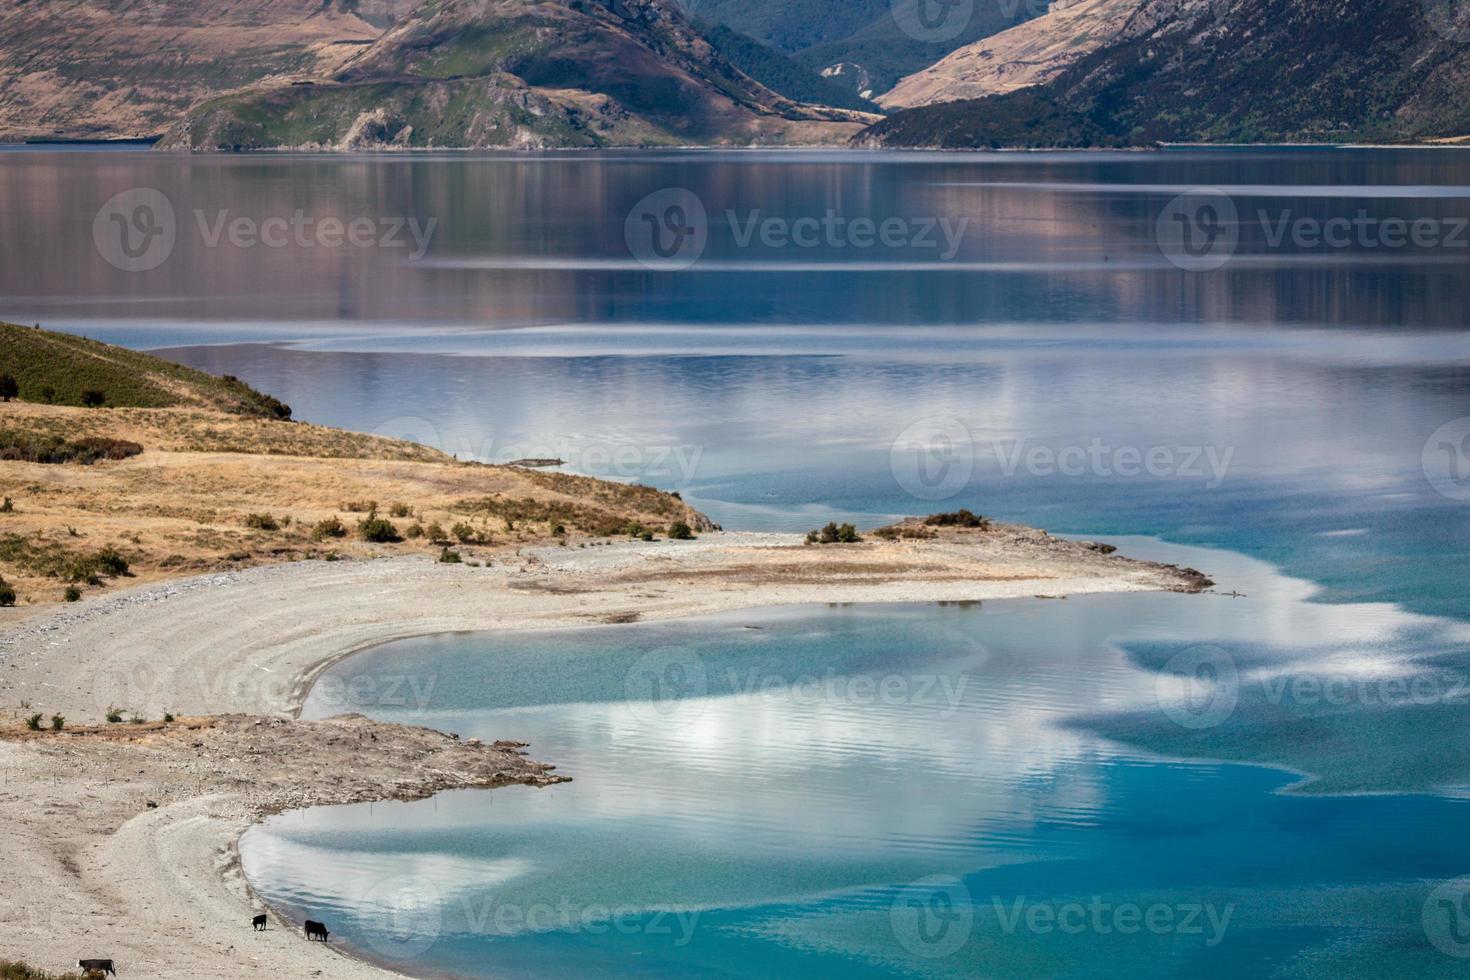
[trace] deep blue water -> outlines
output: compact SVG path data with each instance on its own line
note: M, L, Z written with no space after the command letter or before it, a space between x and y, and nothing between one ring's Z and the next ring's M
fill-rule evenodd
M1470 164L1460 151L1277 150L1102 155L726 153L224 158L22 152L0 154L0 316L75 330L239 376L293 404L298 418L419 439L476 459L560 455L574 470L672 488L730 528L791 530L962 507L1192 564L1246 597L1130 596L941 607L771 610L707 621L566 633L432 638L391 645L338 666L325 681L413 679L425 703L344 702L319 686L309 711L360 709L480 736L522 739L576 780L548 790L450 794L416 804L316 810L277 818L245 839L246 868L262 893L297 916L320 911L357 950L417 972L481 976L1173 976L1457 976L1470 949L1462 793L1469 783L1470 429L1469 247L1272 242L1273 222L1353 217L1444 226L1470 214ZM242 247L204 243L193 215L267 218L299 210L315 219L412 217L438 230L420 259L390 248ZM793 220L837 216L968 221L952 257L918 246L741 244L751 217ZM97 208L135 186L162 191L181 222L169 259L144 272L120 270L93 238ZM624 232L646 195L682 187L708 211L708 246L688 269L648 268ZM1216 187L1239 216L1235 253L1216 269L1181 268L1161 227L1179 193ZM876 703L862 692L886 680L906 695Z

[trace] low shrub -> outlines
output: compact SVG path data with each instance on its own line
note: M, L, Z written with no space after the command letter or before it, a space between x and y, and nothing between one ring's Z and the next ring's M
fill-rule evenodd
M121 710L113 706L109 706L105 713L105 720L109 723L120 723L123 719Z
M318 542L333 538L340 538L346 536L347 529L340 519L334 516L333 517L321 520L315 526L312 532L312 540Z
M94 558L98 569L103 574L114 576L120 576L127 575L130 567L128 561L113 547L107 546L97 552Z
M36 731L40 731L43 714L38 712L27 717L26 722L26 726L29 730Z
M411 509L407 504L401 503L391 503L389 510L390 516L398 518L406 518L411 516Z
M838 543L856 543L862 540L858 534L854 525L850 523L839 525L834 522L829 522L817 531L809 532L806 539L807 543L819 543L823 544Z
M259 513L251 513L246 516L245 524L248 528L270 532L278 531L281 525L275 517L269 514Z
M436 522L432 522L426 530L426 535L430 541L436 543L443 542L448 540L446 533L441 525Z
M462 563L462 557L459 552L444 548L441 552L438 561L442 563Z
M419 539L425 537L426 530L422 524L416 522L407 529L406 533L406 537L410 539Z
M961 509L955 512L932 514L925 518L924 524L930 526L987 529L990 525L989 519L973 513L967 509Z
M78 602L82 597L82 593L81 589L74 585L69 585L64 592L63 597L66 602Z
M50 726L52 731L62 731L65 723L65 718L61 714L57 713L51 716L50 721Z
M175 716L170 712L165 711L162 719L164 723L171 723L175 721Z
M84 407L99 407L105 404L106 400L106 392L96 389L83 389L80 394L80 399Z
M14 606L17 600L17 594L14 588L10 585L2 578L0 578L0 606Z
M119 460L142 454L143 446L133 441L90 436L69 441L59 436L0 430L0 460L50 464L76 463L82 465L89 465L102 460Z
M386 518L371 516L358 522L359 536L365 541L375 543L390 543L402 540L394 524Z
M3 501L0 501L0 513L11 513L15 512L14 501L8 496L3 498Z
M374 500L359 500L357 501L344 501L341 505L341 509L351 513L367 513L372 514L377 512L377 502Z
M670 525L668 532L668 538L675 540L692 540L695 536L691 528L686 522L681 521L677 521Z
M462 543L470 543L476 540L477 535L474 528L470 525L462 522L458 522L451 527L450 532L454 538Z

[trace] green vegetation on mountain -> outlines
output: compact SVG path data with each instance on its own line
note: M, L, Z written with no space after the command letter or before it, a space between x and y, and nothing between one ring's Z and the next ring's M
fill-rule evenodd
M723 24L698 24L705 38L716 50L744 73L773 91L794 101L879 113L880 109L838 79L826 77L780 52Z
M891 88L901 77L931 65L955 49L994 34L1046 11L1045 1L974 0L973 4L946 5L930 0L696 0L698 17L725 25L791 56L794 60L852 92L877 95ZM903 27L923 24L916 7L922 3L931 5L924 17L939 18L932 37L920 37Z
M301 147L527 147L741 143L818 142L844 139L864 121L844 110L812 107L767 88L708 41L676 8L658 0L429 0L326 77L235 93L203 103L166 135L165 146L210 149ZM767 59L758 68L775 79L780 74ZM739 52L754 64L751 51Z
M16 379L21 401L62 405L155 408L178 406L203 407L238 415L289 420L291 408L232 377L218 377L148 355L69 334L0 322L0 375Z
M1367 4L1322 0L1144 0L1128 28L1114 41L1078 61L1044 86L981 99L928 106L893 115L855 138L862 145L909 146L1016 146L1020 147L1150 145L1159 142L1389 142L1470 136L1470 5L1439 5L1427 0L1388 0Z

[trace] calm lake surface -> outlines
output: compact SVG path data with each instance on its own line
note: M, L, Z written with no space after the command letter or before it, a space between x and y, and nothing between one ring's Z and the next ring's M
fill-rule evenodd
M667 153L220 158L30 150L0 152L0 317L77 331L243 378L292 404L298 418L419 439L474 459L558 456L573 470L671 488L730 528L788 530L964 507L1199 567L1244 597L1145 595L923 607L801 608L585 631L425 638L380 648L333 668L311 696L309 716L352 709L481 737L521 739L576 780L560 787L446 794L424 802L287 813L246 835L245 867L262 895L297 917L325 918L354 950L415 974L469 976L1461 976L1470 945L1466 786L1470 784L1470 340L1465 333L1470 282L1470 158L1457 151L1338 150L1059 154ZM650 252L649 227L680 247ZM114 213L138 236L122 249Z

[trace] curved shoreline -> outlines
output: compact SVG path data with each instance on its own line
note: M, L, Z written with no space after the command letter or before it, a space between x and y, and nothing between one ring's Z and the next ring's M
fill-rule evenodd
M805 548L796 535L705 534L696 542L627 543L581 549L547 548L521 553L488 568L441 564L420 558L291 563L145 586L22 620L0 637L0 698L82 721L117 706L145 717L246 715L282 738L308 727L344 723L295 721L311 684L330 666L369 647L411 636L468 630L550 628L678 618L738 609L817 602L923 602L1149 590L1199 591L1202 578L1175 567L1114 556L1028 528L998 526L992 534ZM267 803L236 784L283 755L279 749L245 748L247 768L194 766L194 752L210 753L210 735L174 747L187 772L123 777L136 751L141 764L174 758L157 739L134 749L103 744L111 726L96 741L64 736L0 739L0 761L10 774L0 813L23 831L0 845L18 894L39 896L45 907L0 915L0 953L48 970L67 968L77 956L56 954L57 936L88 937L93 956L118 951L119 965L155 976L197 977L201 957L227 958L231 976L272 977L321 970L334 977L382 977L391 973L280 928L254 935L247 920L260 901L239 868L238 837L264 814L306 806L547 778L505 756L493 772L464 771L457 782L436 786L390 772L402 760L388 759L350 791L313 796L320 778L296 774L308 791ZM34 797L88 813L88 821L55 821L35 812ZM357 764L359 748L341 764L311 762L331 783ZM157 810L140 806L139 793L163 797ZM292 752L315 752L320 739Z

